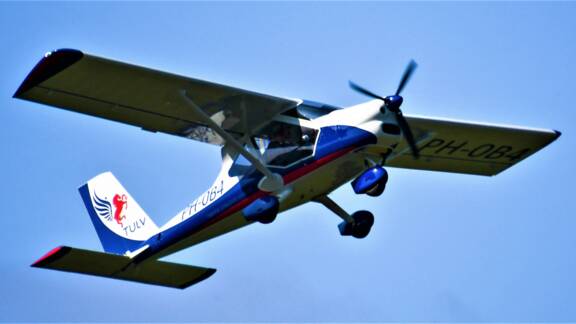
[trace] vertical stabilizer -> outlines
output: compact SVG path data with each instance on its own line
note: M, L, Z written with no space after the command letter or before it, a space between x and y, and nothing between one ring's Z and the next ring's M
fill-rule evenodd
M158 232L158 228L156 225L113 175L111 172L105 172L91 179L84 185L78 188L105 251L111 253L120 254L124 254L129 251L134 251L142 246L143 242Z

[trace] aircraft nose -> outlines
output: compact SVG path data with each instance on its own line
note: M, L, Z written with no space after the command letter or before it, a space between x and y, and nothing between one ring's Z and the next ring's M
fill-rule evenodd
M403 99L401 96L397 95L393 95L391 96L387 96L385 99L386 106L390 111L397 112L402 104L403 103Z

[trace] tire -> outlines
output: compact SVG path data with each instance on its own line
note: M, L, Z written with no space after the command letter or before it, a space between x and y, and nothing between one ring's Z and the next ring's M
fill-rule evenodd
M273 222L276 218L277 214L275 213L272 214L264 216L261 217L258 221L263 224L269 224Z
M386 183L385 182L382 182L378 183L373 187L366 192L366 195L373 197L377 197L381 195L384 191L386 186Z
M355 221L351 232L352 236L359 239L364 238L368 235L374 222L374 218L373 214L368 211L360 210L351 215Z

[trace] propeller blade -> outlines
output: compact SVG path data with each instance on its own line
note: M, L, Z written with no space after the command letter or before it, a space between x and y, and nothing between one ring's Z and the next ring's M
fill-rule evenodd
M413 60L411 60L405 70L397 89L396 94L396 96L400 94L412 75L417 66L417 63Z
M358 85L351 81L349 81L349 85L352 89L365 95L372 98L379 99L383 101L385 101L385 98L378 95Z
M401 128L403 134L411 149L413 155L415 159L419 159L419 151L416 145L414 137L410 128L406 120L400 111L395 114L398 126Z
M394 114L398 125L412 152L413 157L418 160L419 156L419 151L412 132L409 125L401 112L400 107L402 105L403 99L400 94L408 82L417 66L417 63L413 60L411 60L405 70L398 86L395 96L390 96L385 98L374 93L358 85L351 81L349 81L349 85L352 89L369 97L382 100L384 103L380 109L383 114L387 110Z

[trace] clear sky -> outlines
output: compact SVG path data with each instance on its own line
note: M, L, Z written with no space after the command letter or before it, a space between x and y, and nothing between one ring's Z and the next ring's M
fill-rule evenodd
M51 321L537 321L576 320L576 218L574 212L574 156L576 25L576 3L494 3L264 3L4 3L0 3L0 90L1 196L0 320ZM406 113L557 129L564 133L558 141L496 177L487 177L392 169L387 190L380 199L354 195L348 184L331 195L349 211L369 208L377 218L369 238L358 240L338 235L339 219L319 205L310 204L288 211L270 225L255 224L176 254L169 260L219 269L211 278L184 291L67 273L30 268L29 264L55 246L64 245L96 250L102 249L76 188L97 173L111 170L158 224L164 223L209 186L219 169L219 148L172 136L145 132L140 129L11 98L21 81L46 51L62 47L75 48L92 54L280 96L302 98L345 106L366 100L346 87L349 78L385 95L392 93L407 62L413 57L420 65L404 93Z

